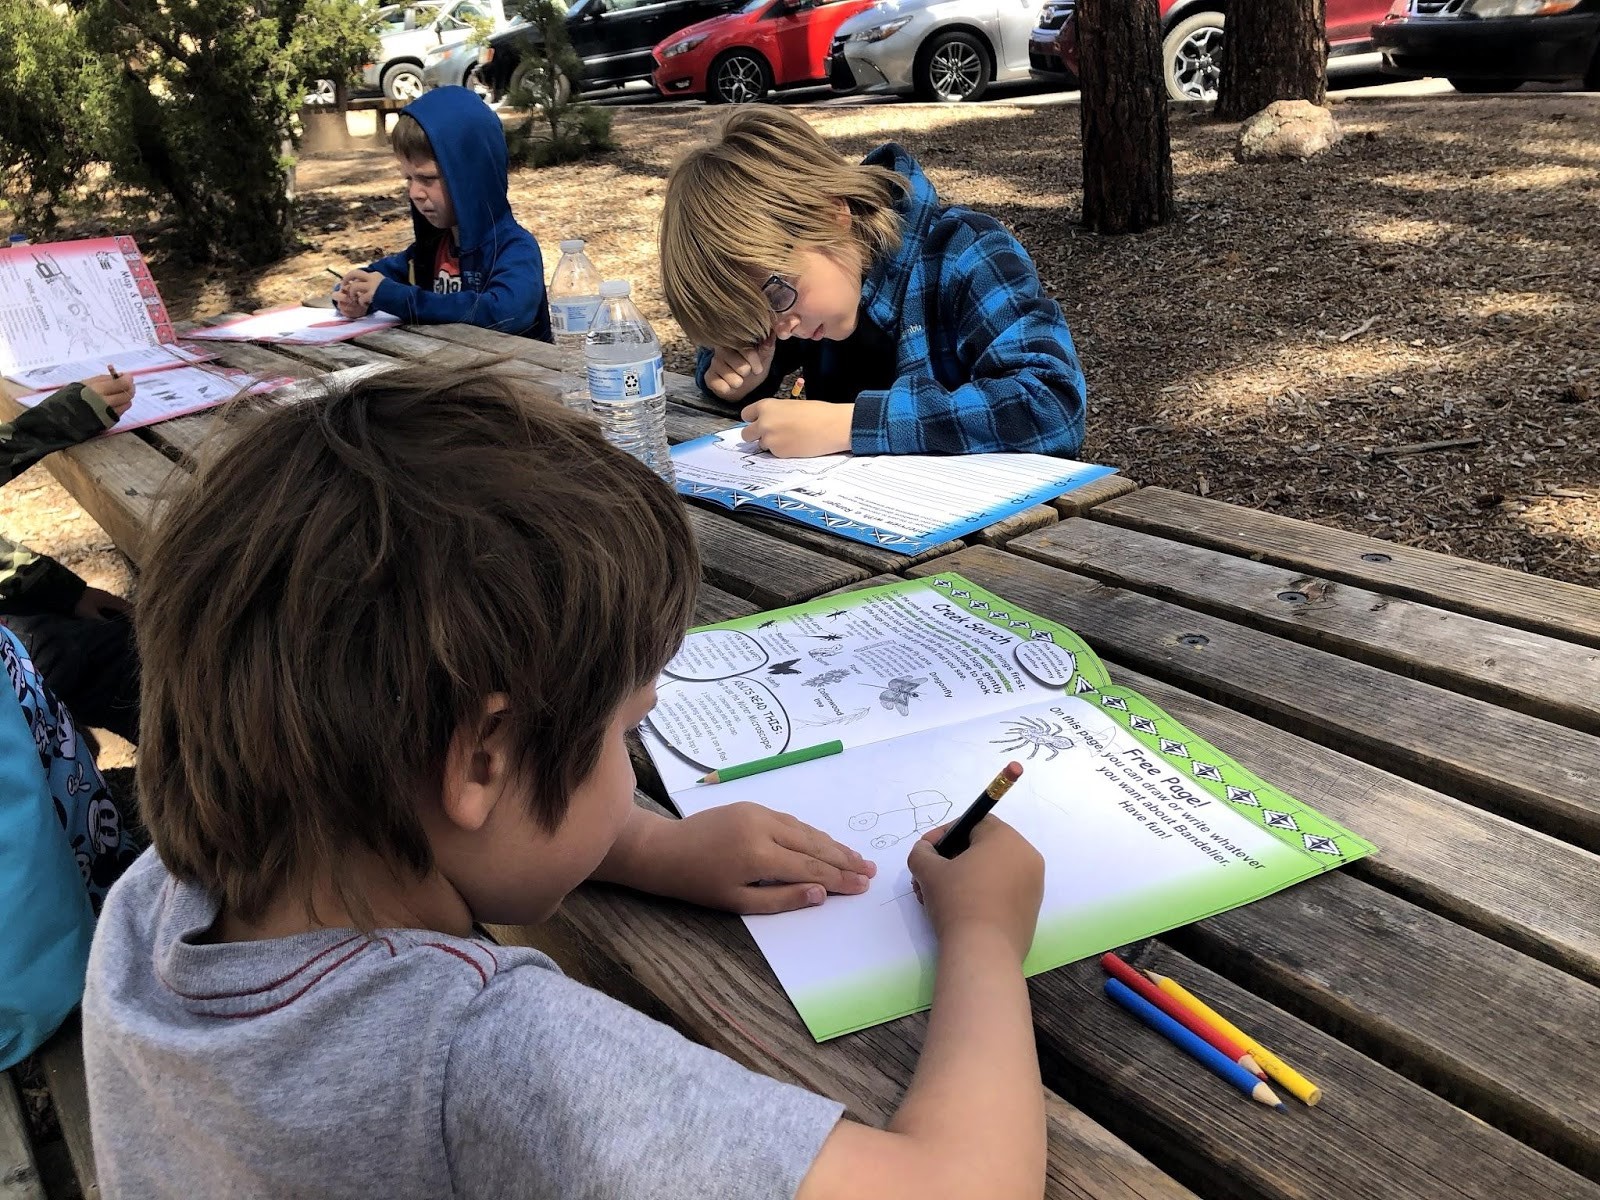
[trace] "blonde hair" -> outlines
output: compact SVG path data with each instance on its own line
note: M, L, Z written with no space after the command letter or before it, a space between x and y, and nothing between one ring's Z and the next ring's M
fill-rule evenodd
M864 267L899 246L902 219L893 204L906 190L905 180L891 169L848 162L802 118L785 108L756 105L739 108L722 119L710 140L688 151L669 176L660 233L660 258L665 297L673 315L696 345L730 347L760 343L772 330L772 312L754 275L796 274L797 253L809 250L836 254L854 248ZM845 233L839 221L840 203L849 210L849 230Z

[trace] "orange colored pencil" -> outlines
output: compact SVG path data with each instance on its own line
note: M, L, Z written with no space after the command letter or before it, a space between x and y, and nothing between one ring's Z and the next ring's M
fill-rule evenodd
M1112 952L1106 952L1099 961L1105 970L1132 990L1211 1045L1226 1057L1261 1079L1266 1079L1266 1075L1247 1048L1211 1023L1201 1018L1158 987Z

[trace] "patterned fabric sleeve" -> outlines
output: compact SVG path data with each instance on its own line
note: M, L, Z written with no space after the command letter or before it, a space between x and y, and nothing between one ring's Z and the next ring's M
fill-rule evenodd
M858 454L905 453L960 454L1007 451L1072 456L1083 443L1085 384L1068 328L1058 305L1045 294L1035 268L1023 247L996 220L968 212L955 226L944 245L927 249L943 258L938 275L922 286L938 286L937 312L942 328L921 331L932 370L905 373L886 391L865 391L857 398L851 448ZM906 309L918 312L923 297L907 293ZM939 377L967 381L947 388Z
M136 858L138 850L86 745L81 741L71 715L47 688L19 640L11 631L0 627L0 661L31 731L53 797L56 814L77 862L94 911L98 915L110 886Z

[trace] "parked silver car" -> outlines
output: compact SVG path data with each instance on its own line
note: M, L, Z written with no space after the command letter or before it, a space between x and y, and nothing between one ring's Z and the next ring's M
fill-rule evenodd
M469 32L449 40L427 52L423 60L422 78L424 89L430 89L447 86L462 86L476 90L487 98L487 89L477 81L477 70L483 47L482 41Z
M916 94L921 99L952 102L979 99L992 84L1029 80L1028 38L1039 13L1040 0L881 0L878 4L844 21L833 41L829 59L829 79L835 90Z
M502 0L423 0L417 3L390 6L380 10L381 31L377 55L363 69L361 84L367 90L380 90L386 98L407 101L417 98L424 89L422 74L427 51L449 42L468 39L475 31L474 22L487 22L495 33L507 25Z

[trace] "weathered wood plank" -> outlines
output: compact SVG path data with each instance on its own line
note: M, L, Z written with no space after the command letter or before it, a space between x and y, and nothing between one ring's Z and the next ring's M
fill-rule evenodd
M1101 504L1136 491L1139 485L1123 474L1114 474L1088 483L1049 502L1065 518L1080 516Z
M424 336L412 328L397 328L381 329L350 340L355 345L403 360L422 363L439 369L466 368L483 365L502 355L498 352L462 345Z
M708 583L702 582L697 595L693 619L695 625L706 625L739 618L759 611L758 606L747 600L724 591Z
M667 1017L673 1026L751 1068L840 1100L854 1118L881 1126L895 1110L911 1077L925 1030L925 1017L914 1017L818 1045L810 1039L737 918L591 884L570 895L554 920L541 931L494 930L507 940L577 953L576 976L654 1015ZM1047 1097L1049 1124L1049 1182L1046 1194L1054 1200L1190 1200L1193 1196L1059 1097Z
M1590 899L1599 865L1595 855L1307 742L1326 741L1327 726L1349 716L1371 722L1375 741L1385 728L1403 733L1388 707L1374 706L1360 673L1384 673L1216 621L987 548L973 548L912 573L955 570L1016 604L1070 626L1104 657L1142 667L1176 682L1179 688L1117 667L1112 673L1249 768L1377 843L1380 853L1349 868L1437 911L1586 979L1600 984L1600 912ZM1191 695L1191 691L1266 715L1284 730ZM1203 645L1184 644L1186 635L1207 638ZM1593 740L1552 726L1564 738Z
M1168 974L1208 999L1323 1087L1323 1101L1311 1110L1289 1099L1290 1110L1282 1115L1246 1099L1104 998L1099 965L1090 960L1039 976L1032 981L1036 1029L1046 1084L1201 1195L1260 1200L1497 1200L1521 1196L1597 1200L1599 1187L1318 1029L1250 994L1157 941L1125 954L1134 964Z
M84 1200L98 1200L99 1192L93 1152L81 1033L75 1016L56 1033L40 1052L52 1101Z
M273 348L276 352L327 372L353 367L368 366L401 366L406 360L346 341L317 346L276 343Z
M666 404L666 423L668 442L674 445L718 433L729 426L726 421L670 400Z
M1096 521L1072 519L1018 539L1008 547L1017 554L1155 596L1547 719L1592 732L1600 731L1600 650L1276 567Z
M1277 725L1485 806L1589 849L1600 849L1600 741L1589 735L1168 603L988 548L972 548L940 562L945 569L980 572L1001 595L1067 623L1100 652L1248 712L1267 715Z
M1094 510L1093 518L1234 554L1356 586L1592 646L1600 646L1600 590L1567 583L1367 537L1355 533L1158 488L1146 488Z
M1001 546L1021 535L1038 530L1059 521L1060 513L1051 503L1044 503L1027 509L1000 520L963 539L969 544Z
M1344 873L1336 872L1166 936L1174 947L1391 1066L1586 1176L1600 1179L1600 990Z
M691 506L686 510L700 547L703 577L713 585L765 608L784 607L870 575L866 569L778 539L702 509Z
M46 1195L32 1150L26 1121L9 1071L0 1073L0 1197L4 1200L46 1200Z

